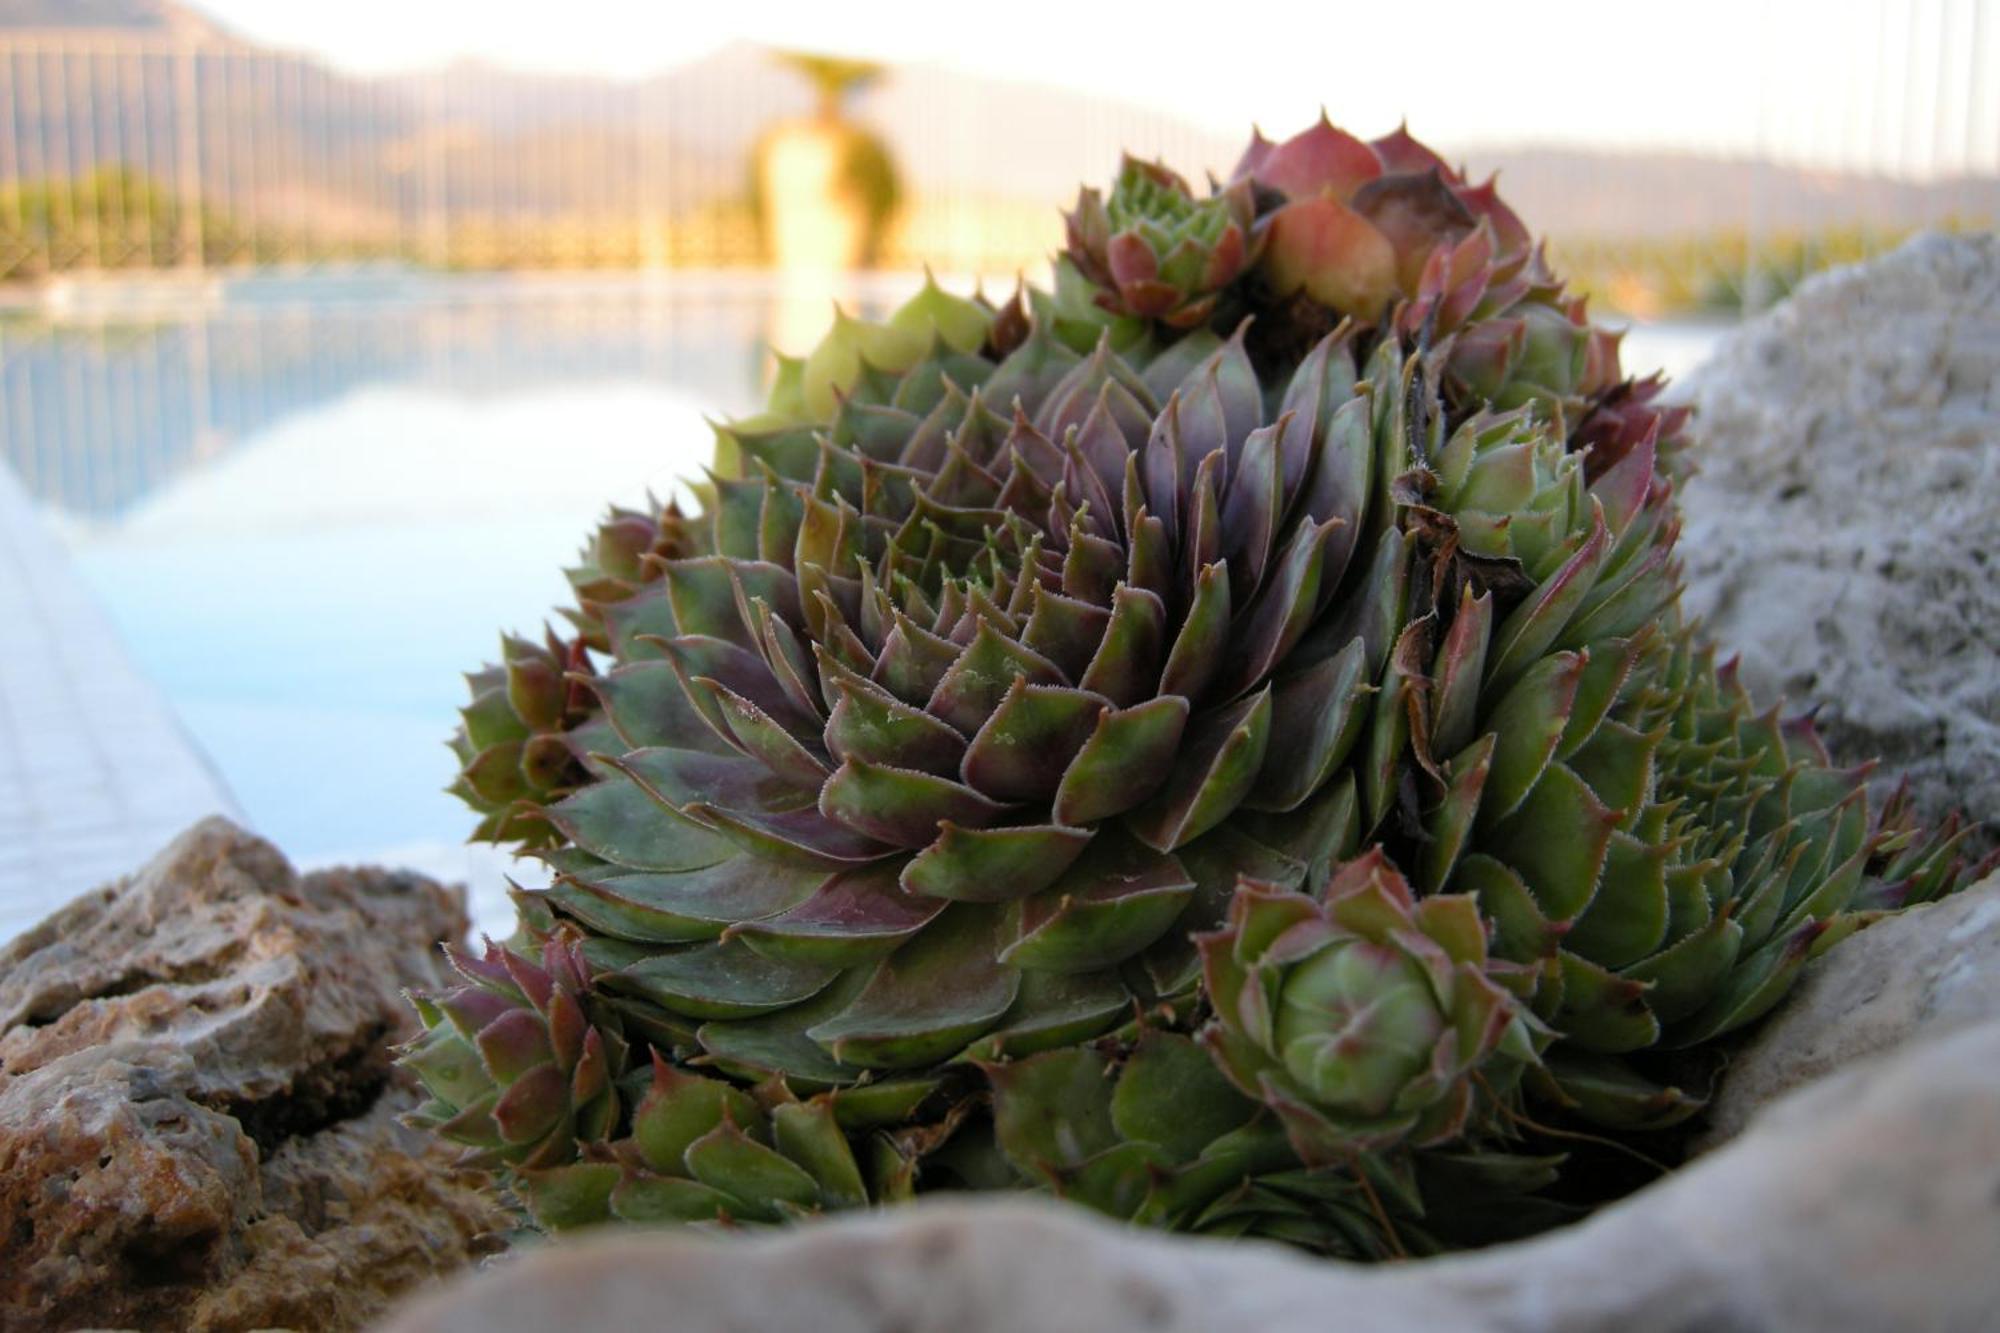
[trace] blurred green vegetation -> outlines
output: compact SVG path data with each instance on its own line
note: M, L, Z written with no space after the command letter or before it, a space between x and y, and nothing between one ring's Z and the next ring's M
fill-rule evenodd
M41 178L0 185L0 278L82 269L166 268L189 261L188 251L198 242L205 256L225 253L241 244L240 230L210 208L191 216L174 192L127 166L112 165L78 177Z
M1809 232L1760 233L1754 241L1744 229L1660 239L1605 239L1557 238L1550 242L1550 263L1571 289L1591 296L1593 308L1643 318L1698 315L1732 316L1780 301L1805 279L1828 268L1854 263L1896 247L1914 233L1912 228L1846 225ZM1952 218L1936 229L1955 232L1984 231L1984 223Z

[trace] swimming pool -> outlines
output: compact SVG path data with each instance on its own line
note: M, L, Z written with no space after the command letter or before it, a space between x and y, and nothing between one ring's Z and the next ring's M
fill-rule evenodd
M826 317L828 295L755 276L515 278L391 275L257 279L204 287L197 309L147 316L127 290L0 322L0 450L53 523L144 674L158 686L255 827L302 864L387 860L470 882L482 924L505 927L504 858L460 845L472 821L445 788L455 770L445 746L461 696L460 674L495 654L500 629L532 630L568 594L560 570L603 505L668 492L707 461L712 440L704 419L753 407L770 342L797 348ZM1699 326L1638 328L1626 344L1628 366L1690 367L1720 330ZM921 279L883 276L845 290L844 300L865 310L885 308Z

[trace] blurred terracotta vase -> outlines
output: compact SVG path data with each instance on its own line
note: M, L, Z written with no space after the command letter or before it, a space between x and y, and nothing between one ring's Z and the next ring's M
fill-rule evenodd
M752 190L768 260L781 270L836 273L873 265L879 257L899 204L900 183L888 149L876 135L845 117L842 107L846 99L881 76L882 67L873 63L800 53L781 53L780 59L812 81L819 101L813 116L783 121L771 127L757 143Z

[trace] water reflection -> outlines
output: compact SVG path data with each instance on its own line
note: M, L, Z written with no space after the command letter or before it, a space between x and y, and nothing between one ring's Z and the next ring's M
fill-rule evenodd
M748 411L758 399L767 341L813 317L823 325L832 293L714 278L670 282L513 281L466 277L376 285L245 283L212 309L180 319L18 317L0 326L0 452L55 523L144 673L160 686L254 824L301 861L388 856L464 877L468 865L447 852L469 828L463 809L441 791L453 772L445 747L465 670L492 655L500 628L532 629L568 593L560 571L602 505L670 491L709 459L708 416ZM846 304L873 313L909 289L906 279L842 290ZM497 902L498 868L487 864L483 897Z
M803 323L823 326L830 296L869 308L891 297L897 283L781 291L754 277L657 282L529 281L470 277L309 283L251 279L231 284L218 307L186 318L148 319L127 304L80 319L28 315L0 321L0 430L6 458L34 496L72 515L111 520L206 459L254 441L274 427L367 387L396 386L479 401L579 383L623 383L677 389L714 411L739 411L753 402L766 340Z

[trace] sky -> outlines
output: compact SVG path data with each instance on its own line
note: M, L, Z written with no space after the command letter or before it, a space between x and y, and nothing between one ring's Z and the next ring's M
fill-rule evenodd
M1423 138L1454 145L1556 142L1762 154L1816 166L1887 169L1919 177L1963 171L2000 172L2000 0L1680 0L1668 5L1619 0L1312 0L1287 4L1162 2L1141 11L1127 0L1012 0L1001 6L770 0L731 4L657 0L194 0L195 7L260 42L312 51L353 72L409 71L470 59L506 67L632 77L657 72L743 40L1073 86L1173 111L1206 128L1236 134L1251 120L1277 132L1307 124L1323 103L1338 124L1377 125L1405 115Z

